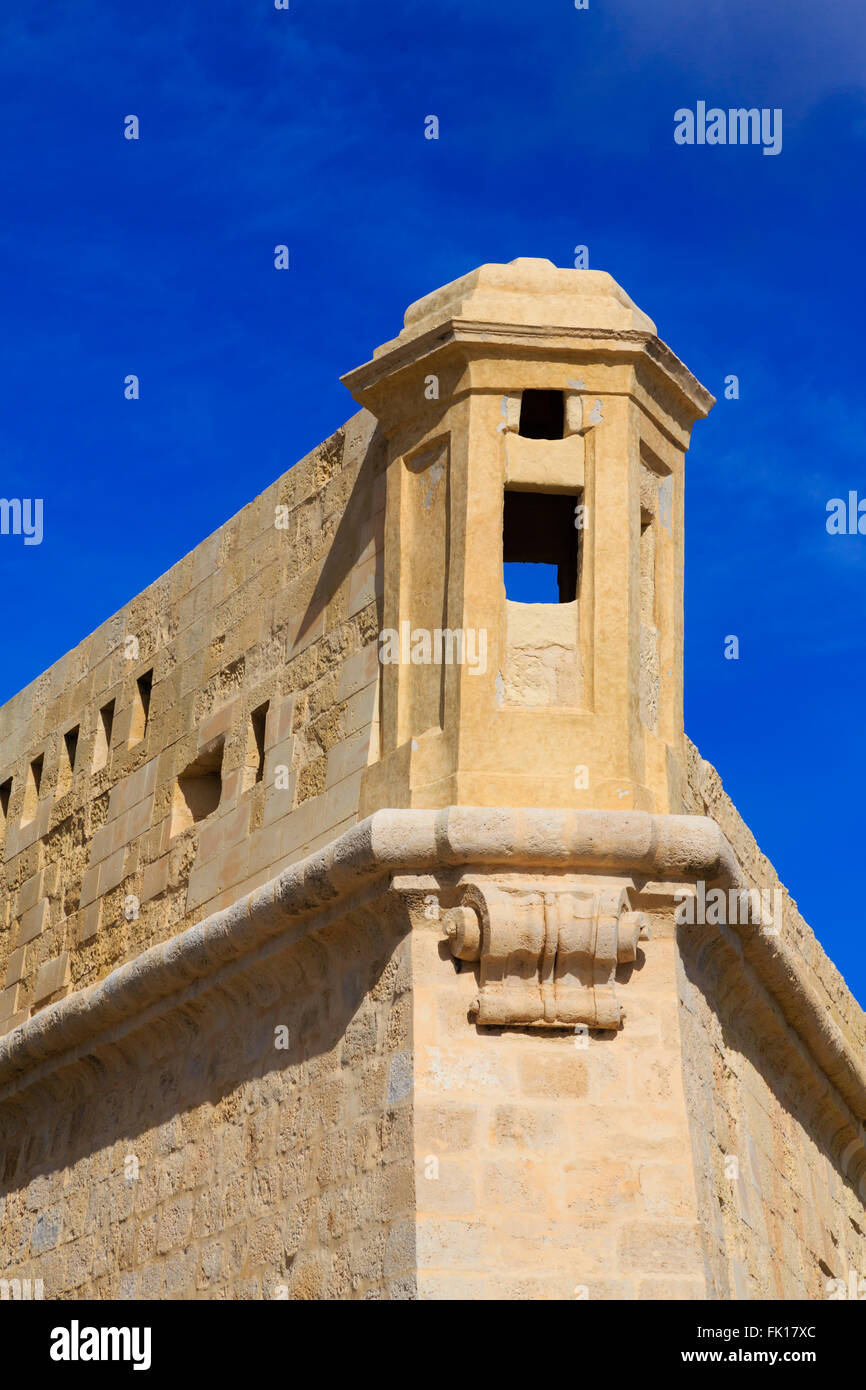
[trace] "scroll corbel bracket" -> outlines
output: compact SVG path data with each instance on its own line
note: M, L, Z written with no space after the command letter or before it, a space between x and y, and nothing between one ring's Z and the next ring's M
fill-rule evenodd
M605 1030L620 1029L625 1011L616 991L616 967L637 960L639 941L649 939L649 924L645 914L631 911L626 888L550 884L536 890L505 887L486 881L463 881L458 903L442 912L442 923L452 954L459 960L479 963L479 993L471 1011L479 1025L560 1028L582 1025Z

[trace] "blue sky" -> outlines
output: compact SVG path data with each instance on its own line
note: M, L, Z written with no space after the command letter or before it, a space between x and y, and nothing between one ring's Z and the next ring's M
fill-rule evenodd
M0 16L0 103L4 130L0 277L4 315L0 496L44 498L44 543L0 536L4 612L0 699L9 698L339 425L355 408L337 379L397 332L409 302L479 264L529 254L570 266L575 244L588 245L591 265L613 273L720 403L695 430L687 464L686 725L859 998L866 1003L866 952L856 894L842 892L862 853L859 824L866 748L864 725L866 537L826 534L826 501L856 488L865 498L862 307L866 125L866 26L856 0L760 0L594 0L581 12L568 0L439 0L438 4L294 0L286 13L267 0L152 0L140 7L81 0L73 6L16 5ZM697 103L783 109L783 151L675 145L673 111ZM275 244L291 246L292 270L273 270ZM123 400L126 374L141 377L141 400ZM123 139L123 116L140 117L140 141ZM740 637L739 661L723 659L725 635ZM739 375L740 400L722 398L727 374ZM424 117L439 116L440 140L423 139ZM834 907L841 897L855 902L852 919Z

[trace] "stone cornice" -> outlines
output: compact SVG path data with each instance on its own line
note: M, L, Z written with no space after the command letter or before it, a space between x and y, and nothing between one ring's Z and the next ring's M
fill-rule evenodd
M256 891L111 972L106 978L44 1009L0 1040L0 1102L100 1047L110 1045L147 1021L172 1012L246 965L388 891L393 875L464 871L617 873L641 875L657 884L702 881L734 888L748 888L731 846L714 821L704 817L653 815L643 812L539 810L454 807L438 810L379 810L320 851L290 867ZM866 1069L837 1024L821 1005L784 933L776 935L748 925L736 928L743 942L743 955L849 1111L862 1148L866 1096Z
M549 356L552 349L577 349L607 355L620 355L632 361L645 354L686 400L697 418L705 416L716 400L676 355L657 335L641 329L617 329L513 324L460 318L449 320L407 341L394 340L394 345L342 377L342 382L356 399L363 401L368 391L380 382L450 345L494 345L500 349L515 345L523 352L536 348Z

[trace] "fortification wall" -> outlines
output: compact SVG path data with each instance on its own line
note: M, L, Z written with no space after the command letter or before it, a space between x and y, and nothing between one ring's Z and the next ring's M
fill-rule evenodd
M484 267L409 310L401 337L346 377L362 412L0 712L0 1273L43 1281L46 1297L823 1298L866 1273L866 1019L725 795L715 773L682 736L683 466L693 424L713 402L609 276L527 261ZM503 564L521 554L532 490L560 494L556 511L590 518L586 536L555 560L578 593L539 614L508 603ZM561 644L564 613L586 679L539 698L503 698L512 615L533 651ZM431 660L381 665L378 634L406 622L493 636L479 666ZM778 892L771 922L677 918L705 890ZM519 430L533 390L561 408L560 434L538 439ZM509 489L518 543L505 539Z
M377 745L377 588L381 592L384 497L374 419L362 411L0 710L0 786L5 788L0 825L0 1032L7 1031L53 1001L104 977L113 967L268 880L279 868L326 842L356 819L361 774ZM187 771L186 796L177 784ZM207 818L190 823L196 808Z
M383 914L361 914L310 937L124 1038L122 1045L89 1048L87 1064L66 1067L53 1086L31 1086L0 1117L0 1277L42 1280L44 1298L403 1298L414 1296L414 1196L408 1051L412 1047L407 940Z
M731 931L724 925L679 927L682 1058L710 1298L821 1298L847 1296L866 1272L866 1235L862 1181L847 1159L864 1149L840 1134L844 1099L827 1104L835 1089L804 1041L795 990L770 992ZM751 888L781 891L780 936L814 999L816 1010L838 1033L839 1048L862 1060L866 1054L866 1016L811 931L722 787L718 773L689 744L689 812L713 816L732 846Z

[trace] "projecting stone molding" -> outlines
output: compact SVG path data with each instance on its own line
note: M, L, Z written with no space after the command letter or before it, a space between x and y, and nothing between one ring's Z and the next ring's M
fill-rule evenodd
M450 807L437 811L406 809L379 811L243 898L118 966L102 980L48 1005L0 1039L0 1103L26 1094L30 1087L54 1079L52 1096L68 1094L68 1069L99 1050L102 1066L123 1062L122 1038L146 1024L182 1015L185 1007L208 990L229 990L230 981L264 958L366 905L383 911L387 899L404 900L409 907L431 895L438 918L440 900L471 913L476 902L489 917L491 900L504 900L505 910L495 910L493 928L479 939L484 1009L479 1021L493 1023L486 996L494 1000L497 960L508 965L509 986L527 977L525 967L513 959L520 937L499 924L526 899L538 900L542 930L523 927L540 946L529 967L530 983L537 979L538 1013L520 1021L552 1026L544 1014L541 977L553 965L556 1000L556 952L569 967L562 972L560 1027L590 1021L595 1028L617 1028L622 1014L602 1011L617 963L636 947L638 915L628 913L623 885L638 873L647 881L700 878L709 883L738 881L733 850L710 818L622 812ZM572 996L581 985L586 1019ZM547 918L551 924L552 961L547 952Z
M650 937L646 915L630 910L626 887L541 879L535 888L519 888L475 880L462 883L459 903L442 914L452 953L461 960L480 962L480 991L471 1012L479 1025L516 1025L546 1028L585 1026L601 1030L619 1029L626 1012L614 989L617 966L637 960L638 942Z

